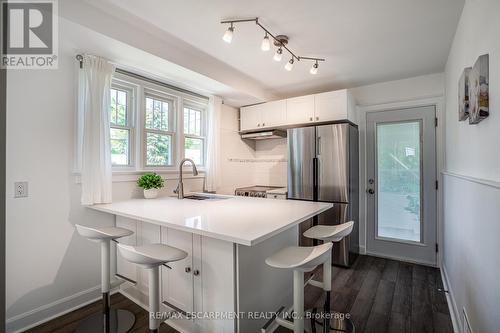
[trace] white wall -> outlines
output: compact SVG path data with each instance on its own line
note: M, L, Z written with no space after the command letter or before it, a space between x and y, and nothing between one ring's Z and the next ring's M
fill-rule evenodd
M86 240L75 233L74 223L91 225L109 225L114 222L111 216L84 208L80 204L80 186L72 174L75 107L75 88L77 69L75 55L79 50L72 32L79 27L61 19L59 66L58 70L9 70L7 81L7 179L6 270L6 304L7 330L11 331L30 325L73 307L94 299L100 295L100 261L98 244ZM113 183L114 199L124 199L141 195L133 180ZM29 181L29 198L13 199L14 181ZM168 179L163 194L170 193L176 184L177 179ZM187 181L187 189L201 189L202 180Z
M364 86L352 89L351 91L355 99L358 106L359 141L360 157L359 165L360 173L360 200L359 205L360 209L359 234L360 249L363 254L366 249L366 194L364 190L366 189L366 134L366 113L369 110L383 110L397 104L409 104L418 103L423 100L438 99L444 96L444 73L434 74ZM439 145L438 147L438 154L442 153Z
M466 0L464 8L450 52L446 67L446 168L450 173L445 175L444 192L444 269L447 273L449 288L455 308L458 312L458 323L462 324L462 308L466 309L473 332L497 332L500 325L500 268L498 256L498 246L500 242L500 157L498 145L500 140L500 21L497 16L500 11L500 2L496 0ZM478 56L486 53L490 54L490 116L479 124L473 125L458 121L458 80L464 68L473 65Z

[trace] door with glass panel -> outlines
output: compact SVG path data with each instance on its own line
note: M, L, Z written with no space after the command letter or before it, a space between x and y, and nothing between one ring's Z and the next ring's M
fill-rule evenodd
M428 264L436 263L436 157L435 120L435 106L427 106L417 108L367 113L366 135L367 149L367 176L366 180L367 212L367 252L372 254L403 259Z

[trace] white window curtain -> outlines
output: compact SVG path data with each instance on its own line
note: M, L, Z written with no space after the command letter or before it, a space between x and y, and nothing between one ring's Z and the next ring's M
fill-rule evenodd
M77 137L78 150L81 155L80 163L82 188L81 201L82 205L90 205L100 203L108 203L112 201L112 173L110 143L110 117L109 113L110 103L110 93L111 81L115 68L112 64L105 59L90 55L83 55L83 67L79 72L78 121Z
M208 110L207 114L208 118L207 145L207 155L205 181L205 191L210 192L216 192L220 181L220 125L221 119L222 99L217 96L211 96L209 99Z

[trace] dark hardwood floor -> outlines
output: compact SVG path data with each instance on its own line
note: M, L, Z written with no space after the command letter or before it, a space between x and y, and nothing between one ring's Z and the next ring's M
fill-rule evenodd
M387 332L402 333L407 332L424 333L432 332L441 333L453 332L451 321L446 298L443 292L437 290L443 287L439 269L368 256L360 256L353 267L349 269L333 267L333 290L331 294L332 309L336 312L349 313L356 327L356 332L369 332L380 333ZM73 332L77 326L78 322L90 314L100 311L100 302L89 305L43 324L28 331L37 333L54 332ZM131 310L137 317L132 333L147 332L148 320L148 313L140 307L120 294L114 294L111 299L111 304L116 307ZM324 302L324 296L321 290L311 286L307 286L305 292L305 307L321 306ZM177 332L163 323L159 332L166 333ZM281 328L276 332L291 332L287 329ZM316 272L321 275L321 267Z

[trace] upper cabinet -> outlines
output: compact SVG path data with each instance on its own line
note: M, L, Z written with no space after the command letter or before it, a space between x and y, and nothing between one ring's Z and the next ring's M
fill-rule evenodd
M241 131L252 131L270 128L285 127L315 123L319 123L346 120L356 123L356 119L355 102L348 90L335 91L311 95L303 96L245 107L240 108L240 125Z
M292 98L286 100L286 124L291 125L305 123L314 121L314 111L315 100L314 95L307 95L309 96L304 96Z
M323 122L327 121L348 120L356 124L355 103L351 95L347 90L340 90L338 91L327 92L314 95L315 97L315 121Z
M240 108L240 121L241 131L251 130L281 126L286 122L286 101L282 100L276 101Z

